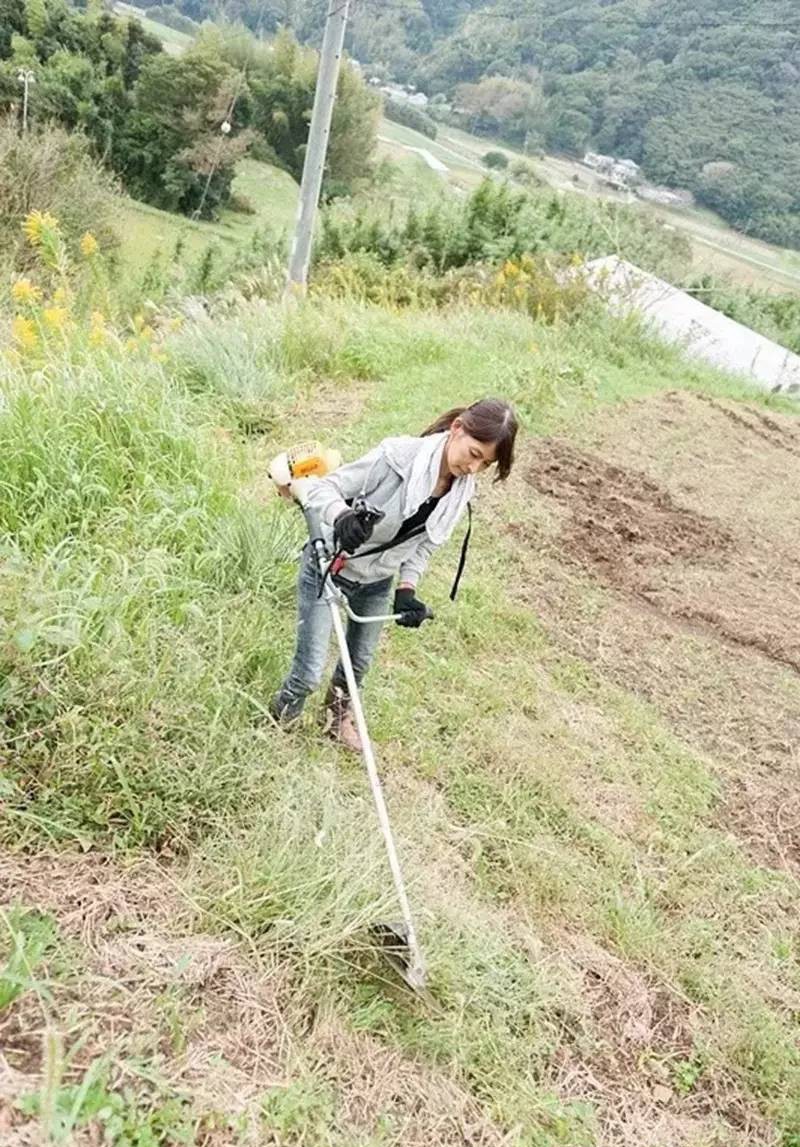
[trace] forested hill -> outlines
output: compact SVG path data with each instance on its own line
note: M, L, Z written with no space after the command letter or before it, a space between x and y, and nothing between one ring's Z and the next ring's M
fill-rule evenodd
M778 243L800 247L800 4L792 0L547 0L354 0L350 45L355 56L395 79L413 82L429 94L443 97L468 114L471 128L531 146L579 154L587 147L637 160L653 181L689 188L736 226ZM228 13L266 31L288 20L302 37L320 35L326 0L228 0ZM198 18L219 9L218 0L182 0L183 11Z
M397 0L389 0L393 35L384 29L372 41L365 30L353 48L380 58L392 52L408 77L430 93L442 92L469 106L480 126L491 127L492 115L505 104L523 122L509 125L550 149L581 152L586 146L639 161L654 181L689 188L733 223L779 243L800 245L800 8L795 0L617 0L499 0L493 5L465 5L464 0L406 0L410 9L427 10L428 20L403 21ZM496 75L528 83L531 91L512 93L486 81ZM485 99L473 87L459 93L459 83L485 88ZM527 102L527 116L515 111ZM368 24L364 15L356 28Z

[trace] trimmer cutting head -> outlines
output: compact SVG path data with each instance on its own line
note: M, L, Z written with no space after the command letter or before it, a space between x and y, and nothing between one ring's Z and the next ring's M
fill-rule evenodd
M404 923L381 921L371 926L370 933L378 943L381 953L407 985L415 991L420 991L426 987L426 970L419 956L415 957L409 942L408 929Z

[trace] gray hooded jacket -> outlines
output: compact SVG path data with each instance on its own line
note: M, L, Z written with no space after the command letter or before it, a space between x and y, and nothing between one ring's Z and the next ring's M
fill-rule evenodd
M326 541L332 544L333 524L338 515L348 508L347 503L360 495L385 515L362 550L368 550L393 540L402 525L431 495L437 483L442 454L447 437L446 432L421 438L409 437L388 438L363 457L312 483L307 501L319 514L327 533ZM475 491L475 478L470 475L455 478L449 491L440 501L428 520L424 531L381 553L359 559L358 554L348 558L343 576L361 583L373 582L398 573L400 581L416 586L432 553L450 537Z

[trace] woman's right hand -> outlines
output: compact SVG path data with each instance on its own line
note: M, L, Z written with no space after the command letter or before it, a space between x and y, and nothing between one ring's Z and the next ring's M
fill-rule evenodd
M416 597L414 588L409 586L399 586L395 592L393 612L398 615L396 624L403 627L419 628L425 620L434 619L433 611L423 602Z
M360 516L352 509L347 509L338 515L334 523L334 538L337 549L352 555L369 540L373 532L375 523Z

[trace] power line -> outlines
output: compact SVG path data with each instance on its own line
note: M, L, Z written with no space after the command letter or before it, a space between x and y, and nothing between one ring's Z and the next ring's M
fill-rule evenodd
M242 67L237 78L237 83L220 128L221 134L215 155L212 161L212 165L207 177L199 205L192 214L193 219L198 220L201 216L205 204L212 180L220 164L223 149L227 135L225 128L227 124L229 131L231 126L236 104L240 94L242 86L246 77L246 70Z

